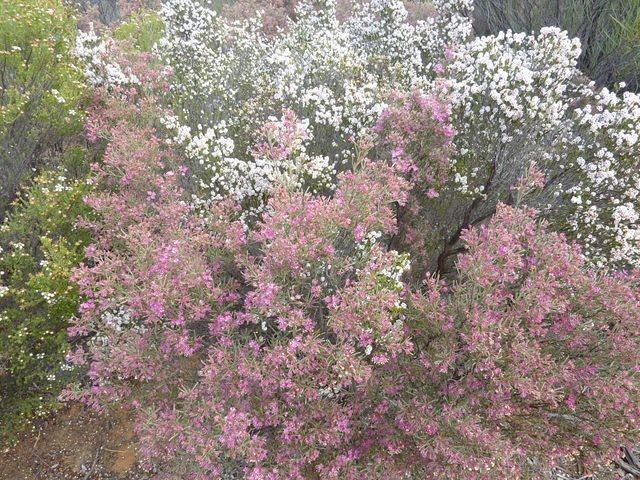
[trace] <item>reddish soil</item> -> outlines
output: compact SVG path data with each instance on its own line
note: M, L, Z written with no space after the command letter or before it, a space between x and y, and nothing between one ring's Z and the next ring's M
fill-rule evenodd
M7 451L0 451L0 480L145 480L149 478L138 467L138 455L131 414L123 411L116 411L98 416L79 405L71 405L54 416L37 424L33 432L23 435L15 446Z

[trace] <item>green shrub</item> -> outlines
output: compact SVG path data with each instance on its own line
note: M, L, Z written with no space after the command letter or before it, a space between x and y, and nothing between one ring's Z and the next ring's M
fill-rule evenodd
M54 157L53 152L60 152L66 136L78 132L82 124L80 104L83 97L83 73L73 53L77 31L75 18L60 0L0 0L0 217L31 169L45 164Z
M24 427L34 415L42 415L56 406L59 390L69 379L72 372L64 368L64 358L68 348L66 333L67 321L77 313L79 295L77 288L70 280L71 272L84 257L84 250L89 240L88 232L76 225L78 215L87 216L89 208L82 200L92 187L85 179L67 177L83 160L83 152L73 151L66 155L73 164L42 171L16 200L13 208L0 230L0 439L10 440L15 432Z
M149 11L142 11L140 12L134 12L128 20L115 29L114 36L117 40L131 42L136 50L143 52L150 52L157 41L162 37L164 30L164 25L161 19L155 12Z

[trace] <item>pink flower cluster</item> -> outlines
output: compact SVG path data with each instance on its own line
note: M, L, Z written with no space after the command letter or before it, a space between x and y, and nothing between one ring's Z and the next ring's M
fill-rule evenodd
M133 94L120 97L109 94L89 112L90 137L107 139L102 161L93 165L96 193L85 200L95 210L92 217L83 221L92 232L95 242L86 249L88 261L73 274L85 299L81 306L79 317L72 320L69 335L86 340L71 359L80 364L88 363L89 389L69 389L64 397L84 399L97 406L116 401L131 405L142 400L133 394L135 384L146 383L144 396L149 398L162 397L180 386L181 359L196 355L204 343L197 330L206 330L209 316L237 300L233 279L220 279L224 255L214 252L227 250L227 245L245 242L243 228L231 220L217 228L218 217L213 217L207 225L183 200L182 184L187 172L164 146L140 111L152 99Z
M261 141L254 147L252 153L255 157L268 159L276 164L280 164L284 162L302 146L303 142L309 138L309 133L299 121L294 111L285 108L281 121L270 121L264 124L259 130L258 135Z
M615 454L622 440L638 429L640 387L637 382L640 362L637 326L640 321L638 272L607 277L588 270L578 248L533 219L535 212L501 205L489 224L465 232L462 237L468 251L458 259L458 280L452 283L429 281L428 288L414 297L413 337L420 361L412 366L414 389L424 395L421 405L428 405L440 433L422 446L425 456L433 461L434 478L441 478L449 468L463 468L460 478L518 478L543 475L545 470L526 471L527 459L543 459L542 467L553 466L560 458L581 457L588 464Z
M410 93L395 93L392 98L392 106L383 111L374 129L380 138L380 146L389 150L390 159L399 171L408 175L420 190L430 199L438 196L437 189L450 179L451 167L450 157L453 152L453 138L455 131L449 120L450 109L448 104L435 96L425 96L417 91Z
M398 216L401 220L398 234L394 238L391 246L409 252L414 260L414 272L419 277L429 271L446 238L441 231L452 228L454 221L447 222L451 211L460 211L459 199L460 195L451 188L453 172L452 158L455 153L453 142L455 131L450 120L450 106L446 101L434 95L425 96L418 91L408 93L394 92L391 97L391 105L383 111L374 128L376 135L375 156L392 164L403 177L409 180L412 186L411 193L407 206L398 210Z

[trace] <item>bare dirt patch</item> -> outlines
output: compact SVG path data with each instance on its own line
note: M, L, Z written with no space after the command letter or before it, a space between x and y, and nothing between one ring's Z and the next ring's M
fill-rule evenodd
M37 424L32 432L23 435L15 446L6 452L0 452L0 480L145 480L150 477L141 471L138 465L138 453L131 412L120 410L98 415L77 404L73 404L59 412L54 416Z

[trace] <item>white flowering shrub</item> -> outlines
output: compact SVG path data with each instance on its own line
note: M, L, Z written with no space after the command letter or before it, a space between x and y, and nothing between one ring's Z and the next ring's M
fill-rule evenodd
M640 88L640 31L637 26L640 13L640 2L633 0L532 0L528 1L516 0L475 0L475 24L483 34L496 34L500 31L509 29L519 32L538 31L542 26L555 25L569 32L570 37L578 37L584 47L578 62L578 68L599 85L613 87L617 82L624 81L629 84L630 91L638 92Z
M440 270L445 267L444 260L452 256L462 230L491 216L498 202L512 201L511 189L534 161L540 164L550 150L550 146L564 129L569 105L565 100L566 90L575 77L574 63L580 50L579 44L556 29L550 28L544 30L537 36L504 32L496 36L478 38L453 46L443 75L447 81L440 87L451 103L451 120L457 133L454 138L456 153L452 159L453 170L450 188L442 193L437 202L443 207L425 210L425 222L433 226L431 245L444 243L444 250L435 253L430 262ZM541 166L551 178L563 167L562 162L548 162Z
M436 14L429 18L419 25L421 32L421 48L426 56L428 69L438 74L441 67L438 62L442 59L452 54L454 48L463 44L472 38L473 28L471 17L473 9L473 0L434 0L433 3L436 9Z
M443 25L421 21L413 26L407 19L407 12L401 1L379 0L357 3L352 14L343 21L339 21L334 2L328 0L319 6L305 1L298 5L295 21L278 34L267 36L262 32L259 17L240 22L220 18L210 5L192 0L169 0L162 11L167 31L157 50L174 72L175 80L171 87L170 102L175 115L164 120L173 135L172 142L183 147L197 178L195 203L204 204L228 194L259 209L263 203L259 199L273 182L264 180L283 168L265 164L265 158L255 158L252 151L259 130L272 116L281 117L283 109L289 109L307 126L308 136L305 141L305 155L314 160L301 162L312 170L300 174L302 186L317 191L330 187L336 172L349 166L355 157L356 143L369 135L369 131L384 108L386 99L392 90L427 89L433 80L433 59L424 46Z
M600 268L610 264L636 266L640 264L640 203L638 196L640 185L637 175L639 165L640 105L640 96L628 92L620 96L604 88L596 93L590 86L582 89L583 104L571 112L576 131L568 137L566 149L571 169L579 172L577 183L566 189L572 207L568 216L570 228L585 247L585 252Z
M585 253L600 267L613 263L621 266L637 265L640 251L638 244L637 181L633 174L638 168L638 136L640 132L638 96L630 93L620 96L605 89L598 91L593 83L582 77L576 66L581 49L579 41L556 28L547 27L534 36L506 31L495 36L481 37L457 46L448 67L445 90L452 103L453 122L458 133L455 142L458 152L454 159L456 188L473 199L466 202L458 198L457 207L469 224L490 216L498 201L513 201L511 189L533 161L542 169L547 178L544 187L528 201L540 208L556 227L582 243ZM454 236L457 228L454 221L449 231Z
M75 54L84 61L85 69L85 76L90 83L95 86L119 86L136 85L140 84L140 79L129 69L123 68L120 64L111 58L111 49L114 43L97 36L92 24L87 32L79 31L76 40Z
M554 26L543 28L536 34L502 32L494 36L472 38L471 0L440 0L434 3L436 14L425 20L409 23L403 2L395 0L356 2L349 16L341 18L333 1L298 3L295 20L276 33L264 34L260 15L239 22L218 16L212 4L195 0L169 0L161 11L166 31L156 50L174 74L167 100L174 113L163 120L173 143L183 149L192 170L193 204L204 207L229 195L244 204L246 212L259 215L273 186L282 182L318 193L331 191L336 172L351 168L360 143L371 136L371 129L394 91L418 91L447 98L451 103L457 153L452 160L451 185L434 202L441 206L426 213L425 221L433 233L433 242L453 248L462 229L490 217L499 201L514 202L512 188L534 162L546 174L546 184L527 201L542 210L556 227L579 241L597 266L613 260L618 265L635 264L639 258L635 179L630 174L637 166L637 97L629 93L622 97L605 90L600 92L575 68L581 52L580 42ZM255 155L262 127L287 111L304 125L304 156L260 157Z

